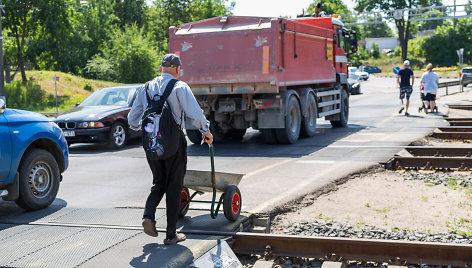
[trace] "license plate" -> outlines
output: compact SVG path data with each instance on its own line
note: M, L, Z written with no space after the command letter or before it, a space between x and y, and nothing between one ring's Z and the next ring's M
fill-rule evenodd
M63 133L65 137L75 137L75 131L71 130L63 130Z

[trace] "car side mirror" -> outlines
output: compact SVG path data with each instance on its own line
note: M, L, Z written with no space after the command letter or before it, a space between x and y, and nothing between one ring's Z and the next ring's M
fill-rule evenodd
M80 105L80 103L76 103L75 106L76 107Z
M0 97L0 114L3 114L6 108L6 103L4 99Z

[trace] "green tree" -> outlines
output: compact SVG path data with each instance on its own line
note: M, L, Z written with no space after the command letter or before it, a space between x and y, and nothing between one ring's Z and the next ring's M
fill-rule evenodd
M472 36L464 33L472 33L472 18L458 20L455 29L453 26L449 25L438 27L438 29L434 36L425 39L423 47L426 60L434 64L447 66L456 65L458 62L458 57L456 51L461 48L464 48L464 64L472 64Z
M87 72L93 77L106 80L118 81L125 83L141 83L153 78L158 73L159 60L164 53L156 54L156 48L150 38L144 34L143 29L138 29L136 25L131 25L122 30L116 26L114 33L109 41L104 44L100 54L95 55L88 63L86 67Z
M375 38L380 37L392 37L393 35L392 29L385 23L381 22L383 23L370 24L366 24L361 26L361 28L362 34L364 38L367 37ZM383 19L381 18L377 19L370 20L373 22L374 21L380 21Z
M2 20L3 27L7 28L15 39L16 63L21 73L22 81L25 82L27 81L25 70L24 54L27 49L26 44L27 37L29 37L37 25L37 19L35 15L40 9L42 6L42 0L7 0L3 2L5 11L3 21Z
M406 8L411 9L421 7L438 6L442 4L441 0L389 0L391 1L383 0L356 0L357 4L356 11L360 12L369 11L379 11L392 10L392 14L396 10L402 10ZM407 55L408 47L408 41L411 37L411 21L408 21L412 14L412 11L410 10L405 12L401 11L397 20L395 18L395 22L402 51L401 55L402 59L406 59Z
M170 26L176 26L193 21L200 20L217 16L230 15L231 11L234 6L234 2L227 6L228 0L157 0L147 13L147 17L146 32L150 33L152 37L158 44L159 51L168 51L168 32Z
M374 43L372 43L372 57L376 59L380 58L380 52L378 44Z
M347 6L344 4L342 0L327 0L325 1L317 0L312 3L311 3L307 9L307 13L314 14L317 4L321 4L320 11L320 12L324 11L327 15L338 14L346 14L351 13Z
M145 15L146 9L147 7L144 0L114 0L114 11L115 15L119 18L120 22L120 26L123 27L126 25L136 24L140 29L144 25Z

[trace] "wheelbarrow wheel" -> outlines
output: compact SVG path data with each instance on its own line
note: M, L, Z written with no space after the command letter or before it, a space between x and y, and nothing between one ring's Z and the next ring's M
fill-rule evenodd
M236 221L240 215L242 202L241 195L240 191L237 186L231 185L225 189L224 196L223 204L224 214L227 219L231 221Z
M181 218L185 216L189 209L189 203L186 204L186 202L190 202L190 194L188 188L184 187L183 186L181 193L180 209L179 213L179 217Z

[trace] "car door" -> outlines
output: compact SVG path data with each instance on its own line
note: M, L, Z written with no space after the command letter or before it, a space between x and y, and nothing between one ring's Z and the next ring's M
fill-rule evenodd
M11 136L7 122L4 114L0 114L0 182L6 180L9 174L11 163Z

